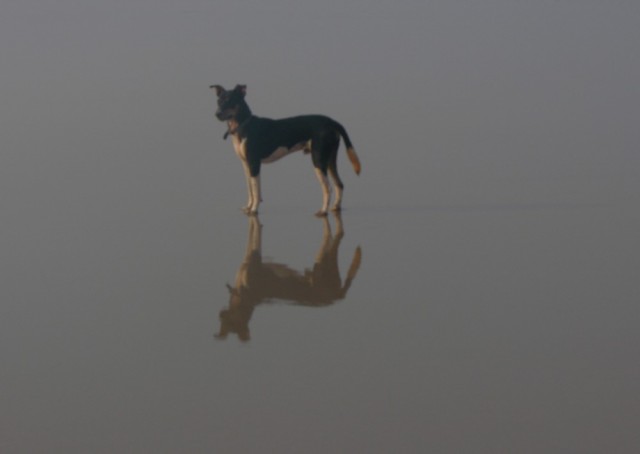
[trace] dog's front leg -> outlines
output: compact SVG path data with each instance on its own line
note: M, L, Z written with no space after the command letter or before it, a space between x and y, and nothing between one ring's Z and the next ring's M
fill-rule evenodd
M259 174L249 177L249 182L251 198L251 203L250 207L247 212L249 214L254 215L258 213L258 208L261 200L261 193L260 176Z
M250 171L248 163L244 160L242 160L243 169L244 169L246 183L248 196L248 200L246 206L242 207L242 209L245 213L249 213L253 205L253 192L252 188Z

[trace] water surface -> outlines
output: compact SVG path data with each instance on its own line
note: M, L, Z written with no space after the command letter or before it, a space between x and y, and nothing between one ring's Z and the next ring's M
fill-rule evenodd
M461 2L403 2L378 7L360 2L268 5L263 2L95 2L5 2L0 9L1 95L0 220L0 451L5 452L379 452L638 453L640 310L640 219L638 135L640 62L636 50L640 9L631 2ZM210 84L248 84L248 101L257 115L276 117L306 113L330 114L346 125L364 167L356 178L341 151L340 168L346 188L343 215L315 218L322 196L307 155L298 154L264 168L261 214L251 219L238 210L246 199L242 170L214 115Z

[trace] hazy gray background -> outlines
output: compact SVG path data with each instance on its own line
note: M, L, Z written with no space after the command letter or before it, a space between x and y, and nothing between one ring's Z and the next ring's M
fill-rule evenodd
M633 1L398 1L381 4L365 2L78 0L3 0L0 6L0 446L1 452L594 452L638 453L639 390L640 144L640 5ZM346 186L341 268L344 275L355 246L362 246L363 264L346 299L324 309L275 304L256 308L251 321L251 341L215 340L219 312L229 304L227 290L244 256L249 222L238 210L246 198L241 168L214 115L212 84L248 84L248 101L257 115L276 117L305 113L327 113L346 125L364 166L358 179L341 154L341 170ZM264 255L301 271L313 265L323 225L311 215L320 205L320 191L307 156L297 155L264 168Z

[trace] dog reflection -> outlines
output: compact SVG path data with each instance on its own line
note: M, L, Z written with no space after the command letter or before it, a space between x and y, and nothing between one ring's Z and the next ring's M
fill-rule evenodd
M262 237L261 233L262 227L257 216L250 216L249 221L249 236L244 259L237 272L234 286L227 285L230 295L229 307L220 312L220 330L216 337L220 339L226 338L229 333L235 333L243 342L250 339L249 321L255 308L261 303L276 299L299 305L317 307L328 306L345 297L350 286L357 273L361 260L361 247L356 248L345 282L343 284L338 267L338 250L344 234L341 217L336 213L336 233L332 236L331 227L327 218L323 218L323 230L322 243L312 269L307 269L302 272L295 270L284 264L263 261L261 250Z

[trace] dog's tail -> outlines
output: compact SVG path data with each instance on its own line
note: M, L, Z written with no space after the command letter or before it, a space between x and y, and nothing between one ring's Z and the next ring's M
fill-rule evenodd
M336 129L343 139L346 147L346 151L349 159L353 167L356 174L359 175L361 170L361 164L353 146L347 133L345 128L339 123L335 121Z

